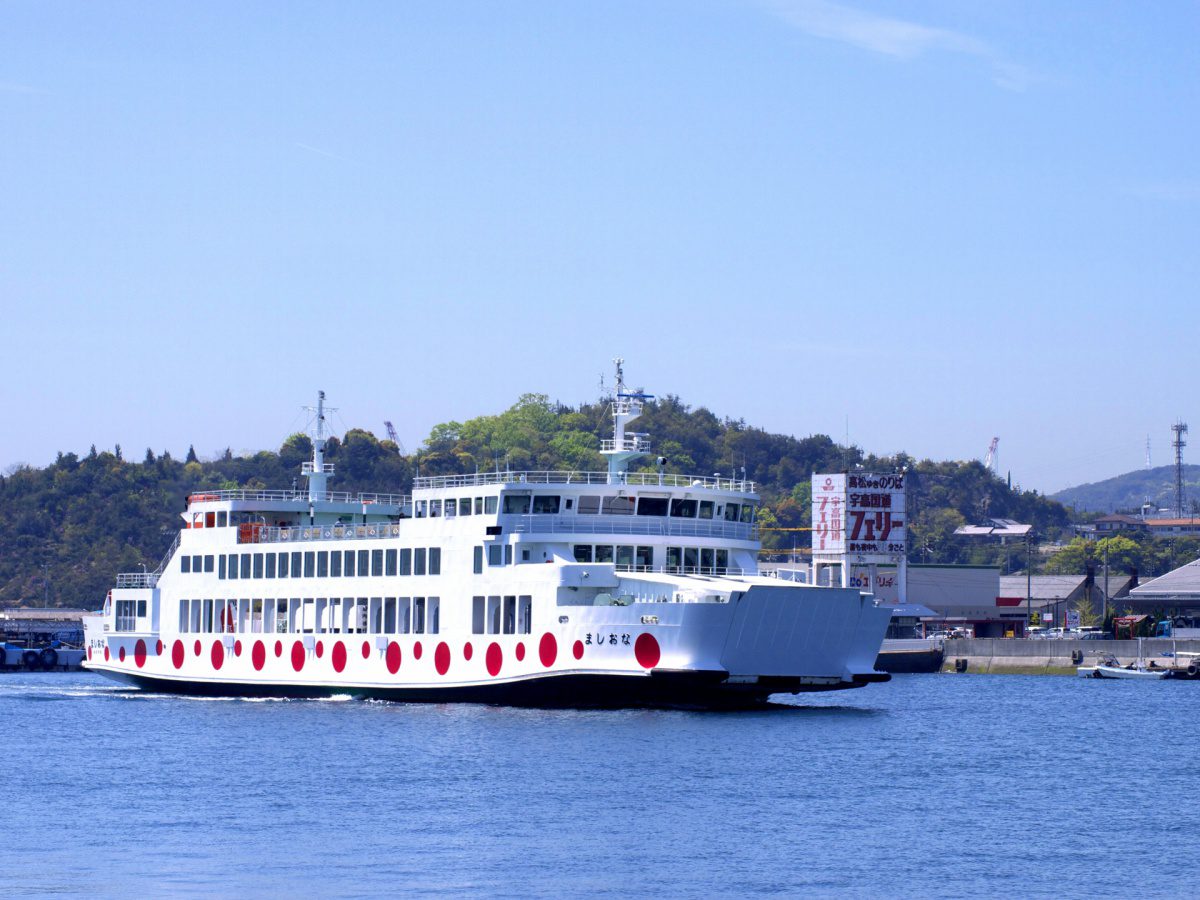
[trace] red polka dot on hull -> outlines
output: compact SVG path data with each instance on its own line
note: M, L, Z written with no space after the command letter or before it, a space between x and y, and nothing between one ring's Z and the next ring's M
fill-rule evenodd
M324 653L324 646L322 641L317 641L315 645L315 654L318 659L322 658Z
M156 645L155 656L161 656L163 651L164 647L163 641L160 639L156 641Z
M194 644L194 655L198 657L202 655L202 645L201 640L197 639Z
M397 673L400 667L402 659L401 648L397 642L393 641L388 644L386 652L386 664L389 672L393 675Z
M364 641L361 650L363 660L369 659L370 653L370 641Z
M526 654L526 649L523 642L518 642L515 649L515 654L517 661L523 661Z
M578 660L582 658L584 654L584 646L581 640L575 640L572 651L575 659Z
M258 640L254 644L251 651L252 663L256 671L260 671L264 668L266 659L266 649L262 641Z
M345 669L347 661L347 653L346 648L343 642L337 641L333 646L331 653L331 662L333 667L336 672L341 673Z
M295 672L300 672L304 666L306 653L302 642L295 641L291 650L291 663Z
M104 658L106 662L110 660L110 651L108 647L109 646L105 646L104 651Z
M434 658L435 668L439 675L445 675L450 667L451 657L449 648L446 643L442 642L436 647Z
M644 668L649 669L653 668L660 662L661 652L657 639L649 633L643 633L636 639L634 648L636 660Z
M172 650L172 663L176 669L180 669L185 661L186 651L182 641L176 640L173 645Z
M124 662L126 657L126 649L122 646L119 650L118 657L119 655L119 661Z
M463 649L463 655L464 659L468 661L472 659L473 653L473 647L470 642L466 642Z
M274 648L274 653L277 659L278 658L282 657L283 651L283 645L281 640L276 640Z
M147 648L144 639L138 639L135 645L134 652L134 658L135 664L138 668L142 668L145 664L147 657Z
M502 667L503 655L500 646L494 642L488 646L486 653L486 667L489 674L494 677L499 674Z
M223 643L220 639L213 642L211 653L211 662L214 669L219 670L223 666L225 654Z
M545 633L540 640L539 645L539 657L540 661L544 667L550 667L555 663L557 655L557 642L553 634L549 633Z
M419 660L422 658L423 650L421 642L418 641L414 643L413 652L414 659Z
M236 640L234 644L233 650L235 657L240 657L242 653L242 643L240 640Z

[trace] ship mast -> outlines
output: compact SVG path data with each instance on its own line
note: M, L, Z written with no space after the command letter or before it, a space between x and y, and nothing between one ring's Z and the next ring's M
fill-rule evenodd
M641 415L645 400L652 399L653 395L628 391L624 381L623 358L614 358L616 385L611 407L614 424L614 437L610 440L603 440L601 453L608 457L608 480L610 484L623 482L630 461L649 452L650 442L647 433L626 432L626 425Z
M313 460L302 465L302 474L308 478L308 501L313 502L324 499L327 489L328 477L333 474L334 466L324 462L323 455L326 441L325 430L325 391L318 391L318 401L316 407L304 407L308 411L316 413L315 432L313 443ZM328 411L334 411L331 407Z

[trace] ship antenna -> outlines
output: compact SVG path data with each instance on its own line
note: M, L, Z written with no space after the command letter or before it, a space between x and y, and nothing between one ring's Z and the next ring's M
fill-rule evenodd
M325 393L322 389L318 394L318 401L316 407L305 407L306 410L315 414L315 433L313 443L313 460L302 465L302 474L308 478L308 498L310 502L325 499L328 477L333 474L334 466L324 462L326 412L333 412L337 409L325 407Z
M608 480L610 484L623 482L630 461L649 452L650 444L647 434L634 432L626 432L625 428L628 423L642 415L644 401L654 397L641 391L628 391L625 384L623 369L623 358L618 357L613 360L615 367L615 388L611 405L614 424L613 439L602 441L601 453L608 457Z

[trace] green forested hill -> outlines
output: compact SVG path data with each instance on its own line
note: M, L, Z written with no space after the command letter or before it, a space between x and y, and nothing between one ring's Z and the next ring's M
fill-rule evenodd
M1081 512L1109 513L1122 511L1130 512L1139 510L1144 502L1149 501L1155 508L1173 508L1175 504L1176 478L1174 466L1161 466L1131 472L1098 482L1069 487L1050 496L1056 500ZM1186 499L1200 500L1200 465L1184 465L1183 472ZM1185 504L1190 508L1192 504L1185 499Z
M177 532L188 492L235 487L290 487L312 450L308 437L292 434L277 450L200 462L191 451L183 461L147 450L139 460L126 459L120 449L86 454L63 453L47 468L20 467L0 479L0 603L17 603L96 607L118 572L155 568ZM835 472L855 466L884 471L906 466L910 474L910 543L914 560L983 562L997 557L998 548L968 544L951 536L955 527L986 514L1034 523L1042 537L1059 537L1069 522L1063 506L1036 493L1013 490L978 463L917 461L902 454L896 457L865 456L857 447L843 448L822 434L799 438L772 433L692 407L669 395L649 405L634 427L651 435L655 454L668 456L668 472L742 474L758 483L763 497L763 541L769 547L807 547L809 518L810 476L813 471ZM501 414L438 425L415 454L402 457L395 445L357 428L330 442L326 457L338 469L332 486L339 490L410 491L413 475L484 471L494 468L604 470L598 442L611 434L611 419L605 402L569 407L553 404L543 395L530 394Z

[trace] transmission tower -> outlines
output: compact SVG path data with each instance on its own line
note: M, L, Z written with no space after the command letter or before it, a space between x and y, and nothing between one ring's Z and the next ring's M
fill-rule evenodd
M1149 435L1147 435L1146 442L1146 455L1145 467L1148 472L1152 468L1151 455L1151 439Z
M385 426L387 431L388 437L397 447L400 455L406 455L404 448L391 421L385 421Z
M1173 445L1175 452L1176 498L1176 510L1179 517L1184 517L1184 496L1182 451L1186 444L1184 437L1188 432L1188 425L1180 420L1170 427L1175 434Z

